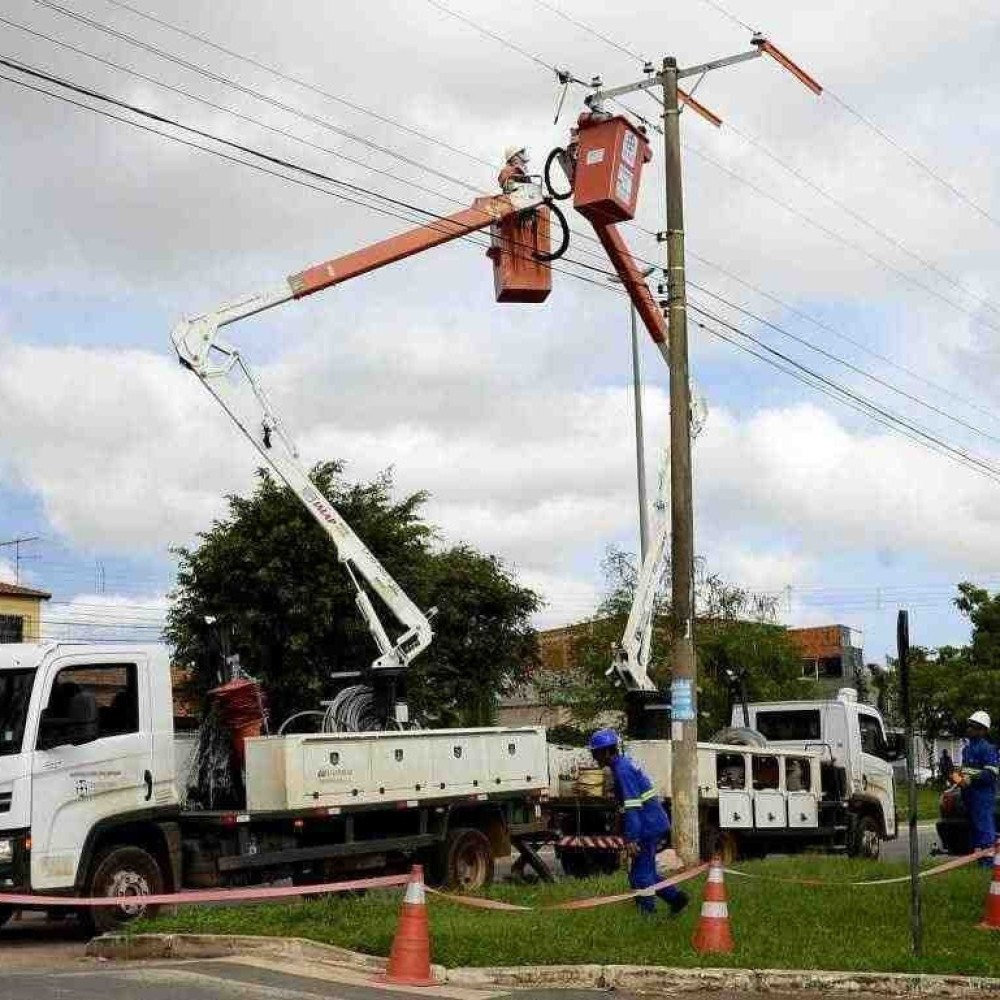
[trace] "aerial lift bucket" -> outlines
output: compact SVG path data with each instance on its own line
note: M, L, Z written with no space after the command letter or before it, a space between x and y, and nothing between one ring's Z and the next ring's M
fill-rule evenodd
M496 302L535 303L545 301L552 289L551 266L547 259L537 259L549 255L551 248L550 210L545 205L531 211L509 215L490 226L491 244L486 255L492 260Z
M645 136L624 117L599 118L585 113L578 121L578 146L573 183L574 207L595 226L612 224L634 219L643 166L651 159L651 151Z

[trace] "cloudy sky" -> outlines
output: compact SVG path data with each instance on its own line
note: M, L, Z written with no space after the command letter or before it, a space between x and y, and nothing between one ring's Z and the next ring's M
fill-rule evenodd
M52 634L67 620L155 624L173 577L169 547L187 544L223 510L221 495L249 487L257 458L169 349L173 322L275 283L306 266L400 231L414 215L379 196L446 214L492 186L503 146L527 141L537 166L564 135L584 91L571 89L560 123L551 124L558 93L551 64L613 84L641 77L642 61L674 53L683 66L747 49L750 33L707 0L611 5L584 0L374 0L362 6L321 1L4 0L0 23L0 55L374 191L345 201L343 187L276 176L102 116L10 81L68 94L3 68L0 87L0 539L40 536L22 548L21 581L53 590ZM720 131L688 113L682 118L691 300L739 330L705 323L786 368L794 361L879 407L876 421L692 324L692 370L709 415L695 452L698 553L712 573L778 597L787 622L840 622L863 630L869 660L891 649L896 608L911 607L914 640L930 645L963 640L967 630L948 602L959 578L1000 585L1000 407L995 403L1000 325L1000 192L996 173L999 17L988 0L968 0L943 16L929 1L849 0L836 4L728 0L737 19L764 31L829 89L818 99L768 59L710 75L697 95L726 121ZM539 624L570 622L591 612L601 590L599 563L608 545L637 548L627 303L605 278L606 264L577 216L572 246L544 306L495 305L489 265L476 243L455 243L233 329L309 459L340 458L358 479L392 466L400 490L429 489L429 513L445 541L467 541L499 555L548 602ZM653 233L663 228L662 155L656 134L636 225L624 230L638 257L663 264ZM642 342L648 461L654 483L666 425L666 371L656 351ZM13 574L14 550L0 547L0 577ZM629 105L655 120L654 101L637 95Z

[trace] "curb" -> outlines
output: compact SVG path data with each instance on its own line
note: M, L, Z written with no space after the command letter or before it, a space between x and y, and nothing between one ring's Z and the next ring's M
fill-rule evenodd
M724 989L749 993L794 992L798 991L860 993L889 997L915 996L959 998L992 994L1000 996L1000 978L975 977L906 973L833 972L804 970L759 970L736 968L672 968L653 966L607 965L573 965L445 968L436 964L431 970L439 983L468 988L547 988L614 989L637 993L688 993ZM111 934L92 939L85 948L88 956L113 960L202 959L248 955L298 962L313 961L374 975L385 970L387 959L305 939L201 934Z

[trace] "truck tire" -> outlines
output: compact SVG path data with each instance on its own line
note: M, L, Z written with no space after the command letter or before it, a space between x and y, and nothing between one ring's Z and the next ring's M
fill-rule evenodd
M851 829L848 841L848 854L853 857L857 857L877 861L880 855L881 837L878 821L871 814L864 814L857 817Z
M13 907L7 906L0 906L0 928L2 928L13 915L15 911Z
M138 900L143 896L161 894L164 887L163 875L157 862L147 851L135 846L114 846L104 850L96 859L88 885L88 894L94 897L120 897L136 901L125 903L119 907L90 907L83 915L84 922L95 934L112 931L124 924L141 917L155 915L159 907L145 905Z
M442 867L443 882L449 888L464 891L473 891L491 885L494 879L494 860L492 846L488 837L480 830L473 828L457 828L449 833L443 848Z
M729 865L741 859L742 855L741 839L738 833L730 830L723 830L713 823L702 827L700 850L702 861L710 861L717 855L725 865Z

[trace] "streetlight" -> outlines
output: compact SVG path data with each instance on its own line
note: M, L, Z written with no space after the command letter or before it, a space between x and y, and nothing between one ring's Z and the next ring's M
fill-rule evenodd
M633 381L635 422L637 481L639 516L640 562L644 561L648 547L648 516L645 471L642 412L641 383L636 311L634 303L630 303L632 375ZM658 269L650 266L640 274L644 280ZM608 280L614 283L622 283L621 278L612 274Z

